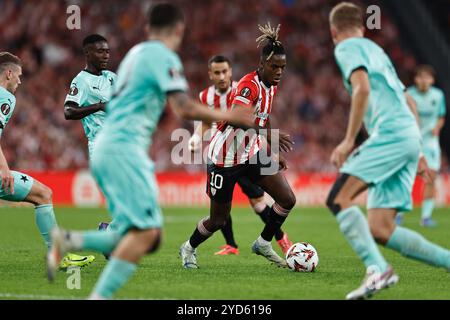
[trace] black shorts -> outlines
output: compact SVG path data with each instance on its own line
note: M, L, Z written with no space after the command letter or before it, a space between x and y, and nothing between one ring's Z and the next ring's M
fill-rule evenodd
M237 180L238 185L241 187L243 193L250 199L254 199L259 198L264 196L264 191L260 186L253 182L248 178L248 177L244 176Z
M220 203L232 202L233 193L235 184L238 183L241 187L244 193L250 198L258 198L264 195L263 189L258 185L258 181L265 176L264 169L270 167L272 164L263 164L257 160L256 163L248 161L247 163L237 165L233 167L221 167L211 163L207 167L207 180L206 191L211 200Z

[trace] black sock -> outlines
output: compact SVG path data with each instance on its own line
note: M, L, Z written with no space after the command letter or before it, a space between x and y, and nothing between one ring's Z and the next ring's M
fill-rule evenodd
M270 215L271 209L272 208L267 205L266 206L262 212L261 213L257 213L260 217L262 221L266 224L267 224ZM276 230L274 236L277 241L282 239L284 235L284 233L280 228Z
M236 248L238 247L235 241L233 232L232 227L232 222L231 215L229 215L228 219L227 219L225 224L221 229L221 231L224 237L227 244L231 246Z
M208 236L201 234L197 227L189 239L190 244L193 248L197 248L200 244L207 240L210 236Z
M261 234L262 238L267 241L271 241L278 229L279 232L281 227L281 226L284 222L287 216L282 216L276 213L272 207L270 210L269 217L263 230Z

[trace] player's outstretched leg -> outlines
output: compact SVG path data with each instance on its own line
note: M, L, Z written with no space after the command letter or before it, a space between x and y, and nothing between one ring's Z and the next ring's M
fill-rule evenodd
M364 263L367 269L366 276L360 287L347 295L346 299L364 299L371 296L380 290L395 284L398 280L398 276L393 273L392 269L388 264L382 255L371 233L368 223L360 209L353 204L353 199L357 197L360 193L367 189L367 184L358 178L345 174L341 174L334 184L328 196L326 203L328 207L336 217L341 231L353 249Z
M437 267L442 267L450 271L450 251L431 242L415 231L395 225L394 218L397 210L391 209L370 209L368 214L371 231L377 242L385 246L398 252L407 257L415 259Z
M222 228L226 221L231 211L231 202L219 203L213 200L211 200L210 216L199 221L196 228L190 238L190 239L185 242L181 245L179 253L182 260L182 267L190 269L194 269L198 268L196 256L196 248L205 241L216 231Z
M107 232L103 231L66 231L56 227L51 232L52 245L47 255L47 268L49 280L52 281L59 266L61 259L65 253L72 250L76 251L81 250L91 250L106 254L110 254L117 245L122 237L119 231L113 231L111 230Z
M271 208L265 201L263 196L259 198L250 198L249 200L255 213L259 216L264 223L267 223L270 215ZM284 232L281 228L275 231L274 237L283 253L286 254L289 249L293 244L290 240L286 232Z
M281 227L291 210L295 205L296 199L294 194L283 174L278 171L276 174L264 176L258 181L258 185L262 187L275 201L270 210L269 216L260 236L252 245L252 251L256 254L261 255L278 266L285 267L287 266L285 259L282 258L272 249L271 242L275 234Z
M264 190L260 186L253 182L247 177L243 175L238 181L238 183L241 188L243 192L248 198L251 205L254 211L261 219L266 224L268 220L270 215L271 208L266 202L264 198ZM292 245L292 243L289 239L287 234L280 229L276 230L276 231L274 236L283 253L286 254L288 250Z
M50 188L26 175L20 173L20 181L28 180L27 179L31 181L31 188L25 198L24 201L31 203L35 205L35 218L36 224L47 246L49 249L52 243L51 241L50 232L57 225L53 208L52 199L52 192ZM83 267L92 263L95 259L95 257L91 255L87 256L83 256L71 253L69 253L64 258L60 266L64 268L71 266Z

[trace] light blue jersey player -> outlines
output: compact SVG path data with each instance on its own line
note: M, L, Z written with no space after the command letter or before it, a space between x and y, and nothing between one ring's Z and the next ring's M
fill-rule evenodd
M105 117L105 104L110 100L112 92L113 86L116 80L116 73L106 70L110 56L108 43L106 39L100 35L93 34L86 37L83 41L83 48L86 59L86 68L83 70L72 80L69 92L65 99L64 114L67 120L81 120L88 142L89 157L91 157L94 138L100 130L103 125Z
M35 221L47 247L51 246L50 230L56 226L56 221L53 209L52 198L52 191L48 187L24 173L10 170L1 148L0 149L0 176L1 182L0 195L0 199L15 202L27 202L35 205ZM19 58L7 52L0 52L0 135L1 137L15 109L16 101L14 94L21 83L20 78L22 74L21 62ZM91 263L94 259L94 256L81 256L73 254L68 254L62 261L63 267L74 266L84 266Z
M51 233L54 244L47 257L49 279L53 279L59 259L65 251L80 248L93 250L112 255L91 295L92 299L109 299L128 279L134 272L139 261L145 254L152 252L159 246L161 230L163 219L157 199L158 190L152 162L148 156L148 149L151 144L151 136L156 127L166 102L183 118L210 122L219 120L248 127L253 127L251 111L240 108L229 112L223 112L206 108L189 97L186 93L188 86L184 76L181 62L175 51L181 44L185 26L182 12L173 4L158 4L151 8L149 15L149 40L133 47L128 53L120 65L112 99L107 106L107 115L104 126L95 141L93 153L90 164L93 174L106 198L111 215L117 223L118 229L109 231L71 232L56 229ZM186 140L186 152L189 144Z
M405 88L399 79L389 58L379 45L364 37L363 11L360 7L348 2L344 2L335 6L330 14L330 24L332 37L335 44L335 58L343 76L343 81L351 96L351 107L347 131L344 139L331 154L331 161L339 168L340 174L327 197L327 206L336 216L340 229L354 250L363 261L367 269L366 276L361 286L347 295L346 299L360 299L367 298L382 289L397 283L398 277L379 251L376 242L407 256L450 271L450 251L430 242L414 231L395 225L394 219L397 211L408 211L412 209L411 193L417 171L428 173L425 159L419 157L422 143L414 104L411 98L404 92ZM364 190L368 190L368 222L354 200ZM356 137L364 123L370 137L358 148L352 152Z
M423 141L423 153L430 169L431 177L431 181L425 184L422 206L421 225L428 227L436 226L436 222L431 218L434 207L435 181L441 165L441 151L439 141L439 135L441 130L444 125L446 112L445 97L443 91L433 86L435 79L435 74L433 68L427 65L422 65L417 67L414 80L415 86L410 87L407 91L416 103L419 117L420 128Z
M105 105L111 98L113 87L117 79L116 73L106 70L110 56L110 50L107 40L103 36L96 34L91 34L84 38L82 45L86 60L86 67L72 80L69 91L66 97L64 107L64 113L66 120L81 120L85 134L88 140L88 150L89 158L92 157L93 146L95 137L102 127L106 116L105 109ZM115 222L108 223L100 222L98 229L103 230L110 228L115 228Z

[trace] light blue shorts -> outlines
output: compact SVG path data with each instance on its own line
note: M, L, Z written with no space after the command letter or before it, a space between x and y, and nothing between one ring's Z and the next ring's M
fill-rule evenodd
M420 149L420 138L393 139L376 137L378 138L370 138L352 153L339 172L357 177L369 185L367 209L379 208L396 209L399 211L409 211L413 208L411 194L417 171Z
M91 170L100 188L107 200L108 208L114 222L114 229L122 233L132 228L142 229L161 228L163 223L163 219L160 207L157 201L158 195L158 189L155 177L153 164L149 158L144 152L138 155L135 151L127 153L123 148L118 148L120 154L110 148L105 149L95 145L94 151L91 158Z
M10 201L19 202L25 200L31 190L32 186L34 182L34 179L28 175L20 172L11 170L11 174L13 175L14 179L14 194L8 193L2 188L0 190L0 199Z

